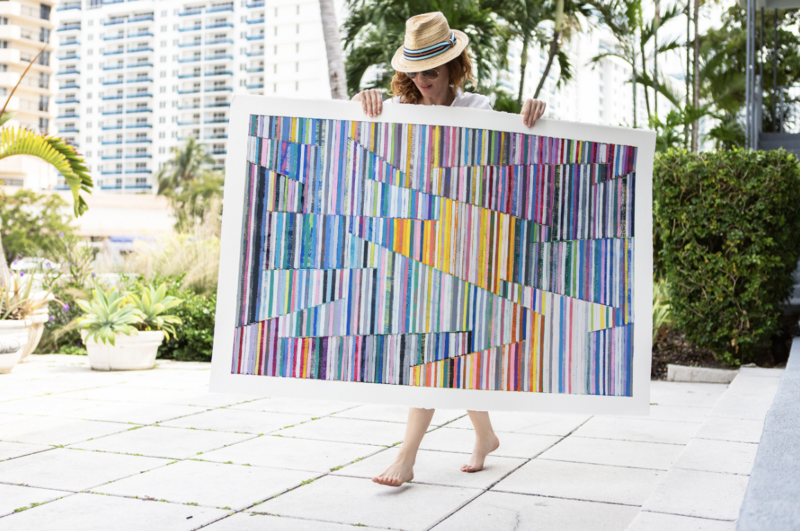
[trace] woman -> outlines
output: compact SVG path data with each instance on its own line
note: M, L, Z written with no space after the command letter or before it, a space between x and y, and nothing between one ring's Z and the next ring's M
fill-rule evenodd
M466 93L461 88L467 79L473 82L471 61L467 52L468 38L463 32L450 29L447 20L441 12L418 15L407 20L404 45L398 49L392 60L392 66L396 71L390 86L394 97L384 102L378 89L366 90L354 96L352 100L361 102L364 113L371 117L379 115L386 104L440 105L486 109L491 109L490 99L483 95ZM405 437L398 456L394 463L380 475L373 478L374 482L391 486L399 486L413 479L413 467L419 446L434 414L434 409L410 408ZM487 455L498 448L499 440L492 428L488 413L484 411L468 411L476 433L476 441L470 460L460 468L465 472L476 472L482 469ZM524 104L521 114L525 126L532 127L545 111L545 103L529 98Z

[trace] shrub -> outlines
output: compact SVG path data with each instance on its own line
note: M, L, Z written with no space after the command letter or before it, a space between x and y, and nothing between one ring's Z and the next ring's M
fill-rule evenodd
M35 256L41 254L52 261L61 247L59 235L64 234L71 235L73 231L71 212L65 209L68 205L60 196L53 194L38 194L30 190L19 190L12 196L2 196L0 203L0 227L3 249L9 262L21 256Z
M792 274L800 256L800 168L796 157L782 150L766 152L737 150L691 154L684 151L671 150L657 157L654 172L654 225L659 234L661 247L659 258L668 284L675 323L695 345L711 349L727 363L734 364L751 360L756 346L770 339L777 331L781 305L788 298L793 283Z

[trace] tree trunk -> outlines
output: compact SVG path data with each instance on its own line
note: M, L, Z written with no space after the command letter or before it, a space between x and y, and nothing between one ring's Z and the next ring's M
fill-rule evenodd
M693 14L694 30L694 53L693 76L693 106L696 110L699 106L699 93L700 89L699 68L699 0L694 0L694 10ZM695 119L692 124L692 152L698 152L699 123L699 119Z
M331 95L333 99L348 99L348 94L346 80L346 75L339 30L337 22L333 0L319 0L322 25L327 57Z
M640 47L642 67L642 72L643 78L646 78L646 64L645 45L642 34L642 30L640 27L639 33L640 37L639 41L640 43ZM651 118L651 113L649 97L648 89L647 85L643 83L645 98L647 116L649 124Z
M633 48L633 54L631 66L632 66L632 80L633 102L633 123L632 128L638 128L637 119L637 95L636 66L635 48Z
M658 118L658 92L659 88L658 83L658 61L657 61L659 50L658 32L660 24L660 4L659 0L655 0L655 10L654 33L654 70L653 75L654 97L654 104L653 111L657 120Z
M561 31L556 30L553 35L553 39L550 46L548 60L533 97L534 99L538 99L539 94L548 75L555 56L558 53L560 36L561 36Z
M521 107L523 101L524 95L524 87L526 70L528 59L528 39L524 37L523 42L520 63L520 79L517 102Z
M686 7L686 27L687 31L686 52L685 87L685 93L686 101L685 108L687 112L691 102L690 81L690 51L691 41L690 36L691 22L691 4L692 0L687 0ZM684 147L689 148L689 125L687 121L684 121Z

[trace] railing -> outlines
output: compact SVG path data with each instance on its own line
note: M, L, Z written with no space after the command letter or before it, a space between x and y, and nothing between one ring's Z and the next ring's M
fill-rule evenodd
M75 3L73 4L66 4L62 5L57 8L57 11L80 10L81 10L81 4L79 3Z
M207 88L206 87L205 92L218 92L227 91L231 91L234 89L231 87L210 87L212 88Z
M217 119L207 120L203 123L208 124L227 123L229 123L229 119L225 118L226 119Z
M80 74L80 71L76 69L71 69L69 70L58 71L55 75L65 75L76 74Z
M107 96L102 96L102 100L119 100L123 99L123 95L121 94L117 94L119 95Z
M198 62L202 60L202 57L190 57L192 58L188 58L180 59L177 61L180 63L185 63Z
M135 83L148 82L152 82L153 80L152 78L148 78L139 77L135 78L127 79L127 83Z
M122 175L122 171L120 170L101 170L101 174L104 175Z
M127 95L127 98L151 98L154 96L150 93L135 93Z
M116 109L118 110L108 111L102 111L101 114L104 115L114 115L123 114L123 110L121 109Z
M207 77L212 76L222 76L233 75L233 71L214 71L210 72L206 72L205 76Z
M154 126L151 124L141 123L137 123L135 124L130 124L125 126L126 129L151 128Z
M178 93L179 95L192 94L200 93L200 89L192 89L190 90L179 90Z
M107 66L103 67L104 72L105 71L123 69L124 67L124 65L120 65L111 66Z
M152 158L152 155L148 154L134 154L132 155L125 155L125 159L137 159L148 158L148 159Z
M140 108L142 109L136 108L138 109L129 109L125 111L127 114L144 113L152 113L153 111L152 109L148 108Z
M119 130L123 129L123 125L124 124L120 123L118 124L107 126L102 126L101 129L105 131L108 130Z
M116 139L118 140L102 141L101 140L101 145L120 145L124 142L120 139Z
M256 89L260 89L264 88L264 84L262 83L258 84L250 84L246 85L246 88L252 90Z
M225 60L232 60L234 59L232 55L226 54L216 54L214 55L210 55L206 56L206 61Z
M233 44L233 39L223 38L225 39L215 39L206 41L206 45L227 44Z
M231 4L232 5L219 6L213 7L206 9L206 13L211 13L229 11L233 11L233 5Z
M125 170L126 175L127 174L140 174L144 173L148 174L152 173L152 170L146 169L135 169L133 170Z
M204 105L207 107L230 107L231 103L229 102L213 102L208 104Z
M149 189L153 188L151 184L134 184L132 185L126 185L125 188L128 189Z
M123 54L124 53L124 49L119 49L121 50L107 51L103 51L103 55L106 56Z
M128 53L135 53L140 52L153 51L153 47L138 47L140 48L128 49Z
M148 21L152 21L154 20L154 16L153 14L150 14L146 15L141 15L128 18L128 22L137 22Z
M263 16L262 18L256 19L247 19L246 22L248 25L255 24L260 24L265 22L265 18Z
M227 23L217 23L205 26L206 29L212 29L229 27L232 28L234 24L230 23L226 22Z
M209 135L205 135L204 139L227 139L229 135L225 134L213 134Z
M124 34L119 34L121 35L109 36L104 36L103 39L104 41L119 40L124 38L125 37Z
M259 56L263 56L264 55L264 51L262 48L261 50L257 50L252 52L246 52L246 56L251 57Z
M109 81L103 81L102 84L105 85L115 85L124 83L124 80L120 79L119 80Z
M72 41L66 41L59 44L59 46L63 47L66 46L79 45L81 44L80 41L74 40L70 40Z
M264 1L257 1L255 2L245 4L247 8L257 8L266 6Z
M212 155L223 155L227 154L227 151L225 150L214 150L207 152Z
M122 159L122 155L123 154L119 153L115 155L105 156L101 156L101 160L115 160Z
M178 110L186 110L199 109L202 107L198 104L194 104L196 105L190 105L180 106L179 105Z
M200 41L194 41L196 42L186 43L179 43L179 48L183 48L197 46L199 46L203 43Z
M263 73L264 71L264 67L262 66L254 68L247 68L246 71L248 73Z
M132 68L149 67L153 67L153 64L148 62L142 62L140 63L132 63L127 65L127 68Z
M183 127L185 126L200 125L200 121L179 121L178 120L177 125Z
M198 15L202 13L202 9L194 9L190 10L187 10L183 12L180 12L179 15L180 17L187 16Z
M199 72L193 72L195 73L187 74L182 74L178 75L179 80L180 79L197 78L201 77L201 73Z
M202 25L196 25L196 26L188 28L179 28L179 32L199 31L200 30L202 29Z
M57 30L58 32L67 31L80 30L82 25L78 24L68 24L70 25L65 25L58 28Z
M78 89L81 87L77 84L75 83L71 83L69 84L61 85L59 86L59 90L73 89Z
M126 144L147 143L152 143L152 139L147 139L141 138L143 139L129 139L125 141Z
M73 54L71 55L60 56L56 58L61 61L76 60L80 60L80 56L78 55Z
M58 115L56 118L57 119L76 118L77 118L81 117L79 115L75 113L73 113L69 114Z
M145 37L152 37L155 35L151 32L141 32L133 34L128 34L128 38Z
M54 103L59 104L80 103L80 100L75 98L71 98L73 99L56 100Z
M246 36L246 40L251 41L264 40L265 37L264 34L260 34L258 35L250 36Z
M104 26L108 26L113 25L122 24L126 21L125 20L124 18L120 18L116 19L110 19L104 22L103 23Z

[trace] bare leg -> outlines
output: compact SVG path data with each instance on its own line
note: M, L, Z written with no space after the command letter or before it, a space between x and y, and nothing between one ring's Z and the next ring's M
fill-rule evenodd
M417 452L430 423L435 409L410 408L405 437L398 456L394 462L381 474L373 478L373 482L385 485L397 487L413 479L413 468Z
M467 463L461 466L461 470L465 472L476 472L482 470L486 456L499 447L499 440L492 428L488 412L478 411L468 411L469 416L473 424L476 435L476 440L472 455Z

